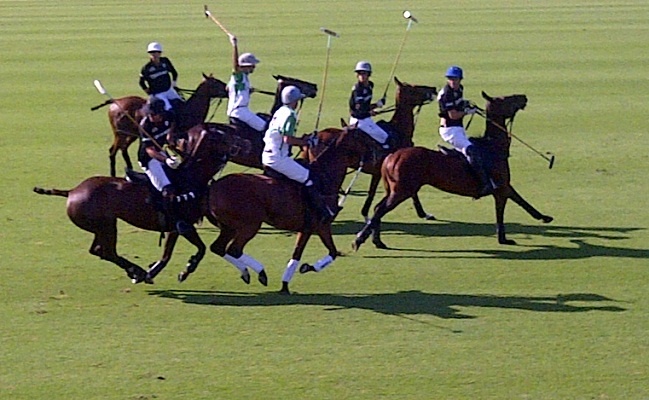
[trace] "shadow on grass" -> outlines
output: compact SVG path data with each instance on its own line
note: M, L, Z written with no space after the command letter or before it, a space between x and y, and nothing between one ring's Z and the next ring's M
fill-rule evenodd
M537 297L427 293L415 290L392 293L369 294L365 295L347 294L293 294L289 296L273 292L261 293L246 293L215 291L187 290L150 290L147 294L164 298L179 300L189 304L243 307L267 306L308 305L324 307L328 310L362 309L388 315L403 316L427 315L447 319L471 319L476 317L463 312L463 308L479 307L520 310L538 312L588 312L592 311L613 312L621 312L627 309L617 306L601 304L603 302L614 302L615 300L596 294L579 293ZM593 304L568 304L577 302Z

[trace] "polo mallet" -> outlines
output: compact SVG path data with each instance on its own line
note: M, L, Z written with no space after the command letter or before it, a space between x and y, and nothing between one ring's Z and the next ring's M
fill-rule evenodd
M204 5L204 13L206 17L207 18L211 19L214 23L218 25L221 30L229 36L232 36L232 34L215 18L209 10L207 6L208 5Z
M408 20L408 24L401 43L397 53L397 55L394 63L384 92L382 98L385 98L390 85L394 76L395 71L403 49L408 33L410 30L413 22L418 23L418 20L414 17L410 11L407 10L403 12L403 17Z
M481 108L477 107L479 111L478 114L483 117L501 130L517 140L522 144L549 162L549 169L552 169L555 161L555 155L550 152L543 153L537 150L514 134L509 130L497 123L488 118ZM550 157L546 156L549 155Z
M329 63L332 38L337 38L341 36L335 32L323 27L319 29L323 33L327 35L327 46L325 66L322 86L320 98L315 126L314 131L317 131L318 129L323 103L326 84L328 73L328 69Z
M350 192L353 185L357 179L363 167L363 162L361 161L360 165L350 183L340 199L339 198L338 205L340 207L342 207L347 197Z
M115 104L128 119L137 127L140 132L152 140L153 144L160 150L164 152L166 150L147 132L142 128L138 122L119 105L107 91L99 80L94 80L94 85L96 89L99 93L108 97L112 102L112 104Z

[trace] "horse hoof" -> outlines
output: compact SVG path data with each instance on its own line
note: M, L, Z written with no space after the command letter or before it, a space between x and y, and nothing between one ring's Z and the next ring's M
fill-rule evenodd
M388 249L390 248L381 241L377 241L372 243L377 247L375 248L382 249Z
M249 272L246 269L246 272L241 275L241 279L247 284L250 284L251 279L250 276Z
M299 271L302 274L304 274L308 272L316 272L315 268L312 266L306 263L304 263L300 266Z
M545 223L549 223L553 221L553 217L549 216L544 216L543 215L542 220Z
M499 244L506 245L515 245L517 244L516 241L508 239L502 239L504 240L499 240Z
M185 281L188 278L189 274L187 271L182 271L178 276L178 282L181 283Z
M282 282L282 287L279 292L279 294L285 295L289 295L291 294L288 286L288 282Z
M358 239L357 239L352 242L352 248L354 252L357 252L361 246L362 244L362 242Z
M153 277L149 276L149 274L147 274L144 278L144 280L143 280L145 284L154 284Z
M260 283L264 286L267 286L268 284L268 279L265 270L262 270L259 274L258 279Z
M435 216L430 214L426 214L424 218L424 220L431 221L436 220L436 217Z

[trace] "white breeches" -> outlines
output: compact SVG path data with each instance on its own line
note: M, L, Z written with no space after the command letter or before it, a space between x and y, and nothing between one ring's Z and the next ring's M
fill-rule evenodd
M473 144L467 139L465 129L460 126L456 127L440 127L439 130L440 135L445 141L453 146L457 150L462 152L466 157L466 148Z
M349 124L353 126L353 125L357 124L358 128L367 134L380 144L385 144L388 138L388 134L373 121L370 117L360 120L350 116Z
M300 183L305 183L309 177L309 170L298 163L290 157L285 157L277 159L267 157L268 153L264 152L262 155L262 164L276 171L281 173L287 177Z
M175 91L173 87L171 87L171 88L164 92L158 93L150 96L150 100L153 98L157 98L163 100L165 104L165 110L168 110L167 111L172 109L171 100L182 100L182 97Z
M252 128L258 131L264 131L266 127L266 121L265 121L247 108L248 107L237 107L227 116L236 118L247 124Z
M143 170L149 178L151 182L158 191L162 191L163 188L171 184L163 169L161 162L155 159L151 159L146 166L141 165Z

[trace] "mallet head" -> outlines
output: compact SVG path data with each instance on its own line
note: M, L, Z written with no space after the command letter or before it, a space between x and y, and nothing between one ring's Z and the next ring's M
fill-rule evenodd
M410 20L416 23L418 23L418 20L414 17L410 11L406 10L403 13L403 17L406 19Z
M320 31L330 36L332 36L338 38L341 36L337 33L326 28L322 27L321 26Z
M210 14L210 10L209 12L207 5L204 5L204 13L206 18L209 18Z

